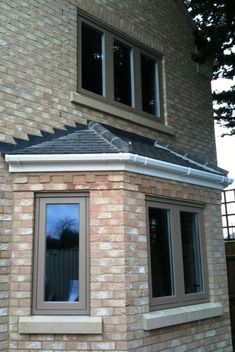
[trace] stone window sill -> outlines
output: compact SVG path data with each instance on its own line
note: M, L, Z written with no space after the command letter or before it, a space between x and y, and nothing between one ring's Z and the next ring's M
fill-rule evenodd
M181 307L166 309L148 313L144 314L143 319L143 330L151 330L181 324L214 317L221 316L223 315L223 306L219 303L207 303L203 304L200 304Z
M26 317L19 317L19 333L32 334L87 334L102 334L102 317L78 316L34 316Z
M155 121L133 113L129 111L106 103L92 97L86 96L75 92L71 92L70 99L71 103L75 103L106 113L132 122L166 133L170 135L175 135L174 129L157 121Z

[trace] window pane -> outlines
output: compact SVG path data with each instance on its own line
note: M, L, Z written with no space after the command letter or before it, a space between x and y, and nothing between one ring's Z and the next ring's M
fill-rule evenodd
M88 90L97 94L102 95L103 93L103 60L102 43L102 39L103 33L88 26L83 23L82 26L82 88Z
M181 232L182 242L183 260L184 272L185 294L202 292L203 290L202 270L201 263L200 240L199 236L198 215L197 213L187 212L180 211L180 216Z
M45 271L45 291L44 293L45 301L79 301L79 269L78 271L79 247L80 207L79 204L47 204L46 211L46 248Z
M144 55L141 55L141 66L142 98L142 110L146 112L154 115L158 115L157 92L156 62L152 59Z
M132 102L131 101L131 49L119 41L114 39L113 44L113 49L114 71L114 96L115 100L124 104L131 106Z
M149 208L149 224L150 242L151 264L152 286L152 296L157 297L170 296L174 294L173 282L172 267L171 243L169 223L169 211L164 209Z

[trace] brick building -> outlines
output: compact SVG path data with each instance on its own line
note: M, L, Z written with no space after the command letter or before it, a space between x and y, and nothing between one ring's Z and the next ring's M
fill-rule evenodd
M1 332L0 349L4 351L136 351L140 352L165 351L232 351L227 290L226 268L220 209L221 191L230 181L225 171L217 167L210 94L210 68L198 67L190 56L195 51L192 24L180 1L172 0L57 0L18 0L14 1L2 0L0 4L1 33L0 98L1 197L0 202L1 217L0 326Z

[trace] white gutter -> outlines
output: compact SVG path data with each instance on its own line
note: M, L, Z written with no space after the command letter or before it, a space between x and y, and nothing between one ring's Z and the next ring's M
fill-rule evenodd
M101 154L79 154L27 155L6 155L5 159L9 166L9 171L13 173L20 172L25 172L29 173L36 172L50 172L97 171L125 171L162 178L177 181L183 182L206 187L218 189L222 190L234 181L230 178L206 171L202 171L179 165L174 164L129 153L113 153L107 154L103 153Z

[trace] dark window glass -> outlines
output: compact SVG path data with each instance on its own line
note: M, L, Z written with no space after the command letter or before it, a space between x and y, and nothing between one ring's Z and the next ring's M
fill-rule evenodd
M202 292L203 290L202 270L201 266L201 262L200 243L199 236L198 215L197 213L187 212L180 211L180 216L181 232L182 242L183 260L184 272L185 294Z
M169 217L169 211L164 209L153 208L149 208L149 222L150 244L151 264L152 286L152 296L157 297L172 296L174 292L172 274L171 246L169 222L168 215Z
M79 300L79 267L78 263L79 255L79 237L80 215L80 208L79 204L47 204L46 211L46 248L45 271L45 301L69 301L71 302Z
M141 55L141 66L142 96L142 110L148 113L155 115L157 115L157 99L156 88L157 90L156 83L156 62L150 58L144 55Z
M88 26L83 23L82 26L82 88L88 90L97 94L102 95L103 93L103 60L102 39L103 33Z
M117 101L130 106L132 105L131 96L131 49L127 46L117 40L113 40L113 50L114 72L114 95L115 101Z

